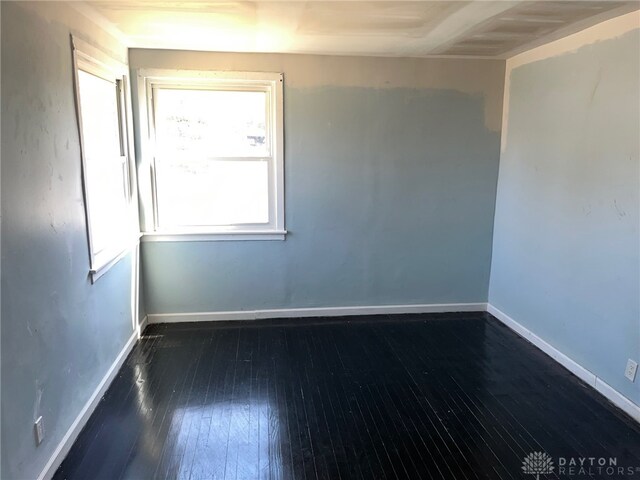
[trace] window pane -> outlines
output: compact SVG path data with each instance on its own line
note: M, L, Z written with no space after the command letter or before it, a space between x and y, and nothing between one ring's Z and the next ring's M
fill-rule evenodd
M267 98L264 92L211 90L155 89L155 122L157 147L159 151L177 154L188 152L193 156L205 158L218 157L260 157L269 155L269 149L266 125L266 104Z
M156 159L157 198L158 204L159 223L162 228L177 226L220 226L238 224L264 224L269 222L268 160L241 160L237 161L196 159L183 156L163 156Z
M79 69L78 76L84 153L87 184L85 186L88 202L93 256L108 248L117 246L126 235L127 219L127 199L125 189L126 169L125 158L121 156L116 84Z

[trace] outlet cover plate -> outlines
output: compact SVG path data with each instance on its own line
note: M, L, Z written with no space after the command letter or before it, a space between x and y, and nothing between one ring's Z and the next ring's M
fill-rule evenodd
M628 359L627 365L625 371L625 377L629 379L632 382L636 381L635 380L638 364L638 363L630 359Z
M42 416L39 416L36 420L34 425L35 435L36 445L40 445L44 439L45 433L44 428L44 424Z

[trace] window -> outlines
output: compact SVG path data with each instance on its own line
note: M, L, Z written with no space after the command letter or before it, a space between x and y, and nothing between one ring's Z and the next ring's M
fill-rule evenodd
M110 61L98 60L95 49L74 38L74 49L76 102L81 144L84 198L90 256L90 270L93 281L100 276L123 255L130 245L132 236L131 191L127 153L124 80L123 72L127 68Z
M149 137L152 154L151 162L153 223L150 237L157 240L284 239L283 145L282 75L271 73L210 72L191 75L187 72L174 72L177 76L166 73L162 75L144 76L149 116Z

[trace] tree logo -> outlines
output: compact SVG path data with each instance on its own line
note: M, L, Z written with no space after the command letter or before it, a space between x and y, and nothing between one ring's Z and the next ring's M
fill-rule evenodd
M536 480L539 480L541 474L551 474L554 469L552 458L547 454L543 452L532 452L524 458L522 469L524 473L536 475Z

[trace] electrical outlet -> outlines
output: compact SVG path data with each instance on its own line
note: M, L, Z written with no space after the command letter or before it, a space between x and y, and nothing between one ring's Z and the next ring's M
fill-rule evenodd
M40 445L44 439L45 435L44 424L42 416L40 416L35 422L34 426L35 434L36 445Z
M635 380L636 373L637 371L638 363L630 359L628 359L628 360L625 372L625 377L629 379L632 382L636 381Z

